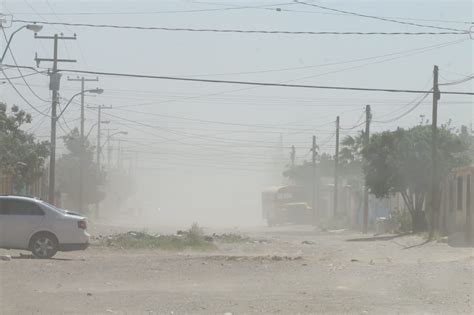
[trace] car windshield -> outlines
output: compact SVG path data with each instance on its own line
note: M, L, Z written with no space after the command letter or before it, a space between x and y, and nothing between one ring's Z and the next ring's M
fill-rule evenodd
M40 201L40 202L42 205L54 210L60 213L65 214L67 213L67 211L63 209L59 208L44 201Z

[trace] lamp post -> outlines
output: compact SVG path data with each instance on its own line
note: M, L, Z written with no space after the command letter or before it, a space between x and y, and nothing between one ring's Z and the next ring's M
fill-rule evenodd
M0 64L2 64L7 52L9 48L13 38L20 30L25 29L25 28L34 32L35 34L41 31L43 27L42 25L36 24L26 24L28 25L24 25L19 28L12 33L9 38L7 44L3 53L0 60ZM0 29L4 27L0 25Z
M99 122L97 122L93 124L85 137L84 140L87 140L89 137L94 128L99 124ZM111 122L109 121L101 121L100 123L103 124L108 124Z
M113 136L121 134L122 135L128 135L128 132L124 131L119 131L112 134L110 134L110 130L109 128L107 138L105 142L102 146L102 148L106 146L107 144L107 169L110 169L111 159L111 151L110 142Z
M119 134L124 135L128 135L128 132L124 131L118 131L120 132L116 132L107 136L106 142L103 145L102 143L101 149L109 142L112 137Z
M98 94L102 94L104 91L103 89L95 88L97 89L93 89L85 90L75 94L71 97L66 105L60 113L61 114L57 115L56 120L58 120L65 111L69 105L70 105L74 98L78 96L78 95L82 95L86 93Z

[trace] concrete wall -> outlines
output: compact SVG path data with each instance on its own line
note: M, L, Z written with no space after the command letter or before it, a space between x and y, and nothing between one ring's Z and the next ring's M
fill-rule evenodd
M439 229L444 235L463 234L466 240L474 242L474 206L473 208L474 194L473 180L474 174L474 167L470 166L454 170L441 184L441 201L439 221Z

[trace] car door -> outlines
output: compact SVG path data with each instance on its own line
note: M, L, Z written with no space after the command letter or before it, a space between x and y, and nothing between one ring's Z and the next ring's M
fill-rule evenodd
M3 240L4 244L3 247L21 249L27 249L28 247L29 237L40 227L44 217L44 211L34 202L28 200L14 199L3 199L2 206L5 219L3 226Z
M6 211L4 211L3 204L3 199L0 199L0 247L5 247L5 230L6 226L8 226L7 222L8 220L8 216L6 215Z

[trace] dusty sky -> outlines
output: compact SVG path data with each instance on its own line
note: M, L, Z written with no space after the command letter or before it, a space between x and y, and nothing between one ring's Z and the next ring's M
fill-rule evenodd
M106 93L96 97L87 97L86 103L111 105L113 109L104 111L104 120L110 120L110 132L127 131L129 135L113 137L122 140L125 164L130 160L137 161L135 171L142 194L135 197L162 208L163 219L184 222L198 221L207 224L260 224L260 189L265 186L282 183L281 170L288 161L290 145L296 145L298 162L307 158L312 135L316 134L323 151L334 152L334 119L339 113L342 126L348 128L359 122L365 105L372 104L374 120L386 120L397 116L411 107L406 104L419 99L418 95L274 88L266 87L248 88L240 86L111 77L101 76L99 82L87 83L89 88L102 87ZM473 73L473 41L463 35L411 36L354 36L332 35L325 36L180 32L104 29L58 26L45 26L40 35L77 33L77 40L60 42L60 57L78 59L76 64L61 64L60 68L157 75L183 76L222 79L307 84L427 90L431 87L433 64L440 66L440 82L455 81ZM19 19L39 21L146 26L260 30L310 31L416 32L428 29L345 15L285 1L31 1L2 1L2 11ZM473 16L473 3L468 1L312 1L339 9L386 17L403 18L403 21L466 29ZM52 57L52 42L33 38L32 33L24 29L14 39L12 49L18 64L33 66L35 52L41 57ZM453 126L472 123L472 97L443 95L440 102L439 121L444 123L451 119ZM405 117L392 123L373 123L373 131L411 126L420 122L420 115L431 118L431 100L429 96L419 107ZM50 99L47 76L35 75L26 79L40 98ZM64 130L78 126L79 105L73 103L60 123ZM36 113L31 128L42 140L49 137L49 122ZM36 98L19 78L14 83L24 96L39 108L48 111L49 104ZM28 108L11 87L4 84L1 88L2 100ZM68 82L65 74L61 84L61 96L68 98L79 91L79 82ZM471 81L441 90L473 91ZM86 131L96 122L96 111L88 109ZM12 77L19 75L13 68L5 73ZM9 54L3 63L13 64ZM21 24L14 23L7 35ZM90 137L95 142L95 128ZM114 140L112 144L116 150L118 141ZM118 158L114 150L113 163ZM356 129L342 133L355 133Z

